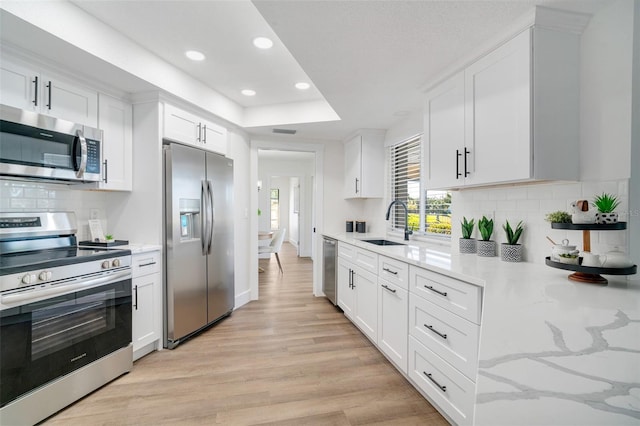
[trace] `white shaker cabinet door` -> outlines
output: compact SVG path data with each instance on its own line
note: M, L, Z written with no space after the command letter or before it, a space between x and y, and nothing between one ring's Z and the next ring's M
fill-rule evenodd
M160 285L160 274L156 273L133 279L134 302L133 307L132 325L133 345L134 352L142 347L159 339L160 337L157 333L157 313L161 308L156 305L156 296L155 298L156 287Z
M370 272L366 271L361 268L358 268L354 271L353 282L356 292L356 296L355 323L372 342L377 343L378 317L377 309L378 309L377 299L378 295L377 282L377 276Z
M362 179L361 172L362 150L362 136L356 136L344 145L345 165L345 178L344 183L345 187L345 198L356 198L362 196Z
M192 145L199 146L200 137L199 132L201 130L199 118L185 111L179 109L168 104L165 104L164 109L164 138L174 141L179 142L187 143Z
M42 100L39 91L37 90L41 83L41 79L37 71L27 67L15 64L3 59L0 63L0 103L3 104L26 110L37 111Z
M425 102L424 141L428 163L427 174L427 187L431 189L452 188L463 186L467 177L471 171L471 164L467 164L466 170L464 160L470 155L465 153L465 135L464 131L465 107L464 73L460 72L435 88L427 94ZM466 147L467 151L471 151L471 147Z
M42 97L44 102L41 111L45 114L77 123L84 124L91 127L98 127L98 96L97 91L91 90L85 88L52 76L42 75Z
M378 346L381 351L386 354L403 373L407 374L408 327L408 291L398 286L379 278L378 281Z
M99 94L99 117L98 124L103 133L103 159L104 163L103 180L100 184L99 189L128 191L132 191L132 157L133 153L132 140L132 105L106 95Z
M466 112L465 119L466 143L473 146L468 160L472 165L468 183L476 185L530 179L532 166L531 144L531 30L527 30L471 65L465 70Z
M353 284L353 267L351 263L341 258L338 258L337 269L337 304L343 311L345 315L353 321L355 320L355 303L356 293Z

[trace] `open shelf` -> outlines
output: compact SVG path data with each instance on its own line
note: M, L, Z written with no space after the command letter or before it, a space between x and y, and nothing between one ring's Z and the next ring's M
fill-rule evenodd
M562 223L551 223L552 229L581 230L605 231L612 230L623 230L627 228L627 222L617 222L612 224L584 224Z
M630 267L622 268L593 267L562 263L551 260L550 257L546 257L545 260L546 265L556 268L595 275L603 274L608 275L631 275L637 273L637 264ZM579 258L581 262L583 258Z

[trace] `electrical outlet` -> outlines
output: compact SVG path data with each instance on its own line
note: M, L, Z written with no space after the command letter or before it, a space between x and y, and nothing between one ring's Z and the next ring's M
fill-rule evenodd
M94 220L99 219L99 210L97 209L91 209L90 212L90 219Z

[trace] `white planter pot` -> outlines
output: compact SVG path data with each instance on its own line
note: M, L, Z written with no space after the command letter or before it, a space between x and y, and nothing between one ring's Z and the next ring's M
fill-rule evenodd
M468 239L464 238L459 238L459 252L462 253L476 253L477 249L477 247L476 240L471 238Z
M596 223L599 224L608 224L617 223L618 221L618 213L614 212L608 213L602 213L598 212L596 215Z
M496 242L491 240L487 241L483 240L477 240L477 255L483 257L496 257Z
M522 262L522 253L523 247L521 244L517 244L511 245L512 244L503 243L501 246L501 260L508 262Z

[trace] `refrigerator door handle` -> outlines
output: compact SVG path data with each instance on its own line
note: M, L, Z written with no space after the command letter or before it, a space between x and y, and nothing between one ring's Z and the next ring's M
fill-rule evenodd
M205 182L203 179L201 182L201 204L200 213L201 225L201 233L200 237L201 241L202 256L206 255L206 246L205 237L207 234L208 221L207 206L207 192L205 186Z
M211 250L212 242L214 237L215 215L215 207L213 194L212 185L211 181L207 180L207 187L209 202L210 212L209 216L211 225L208 235L209 239L207 246L207 254L211 254Z

